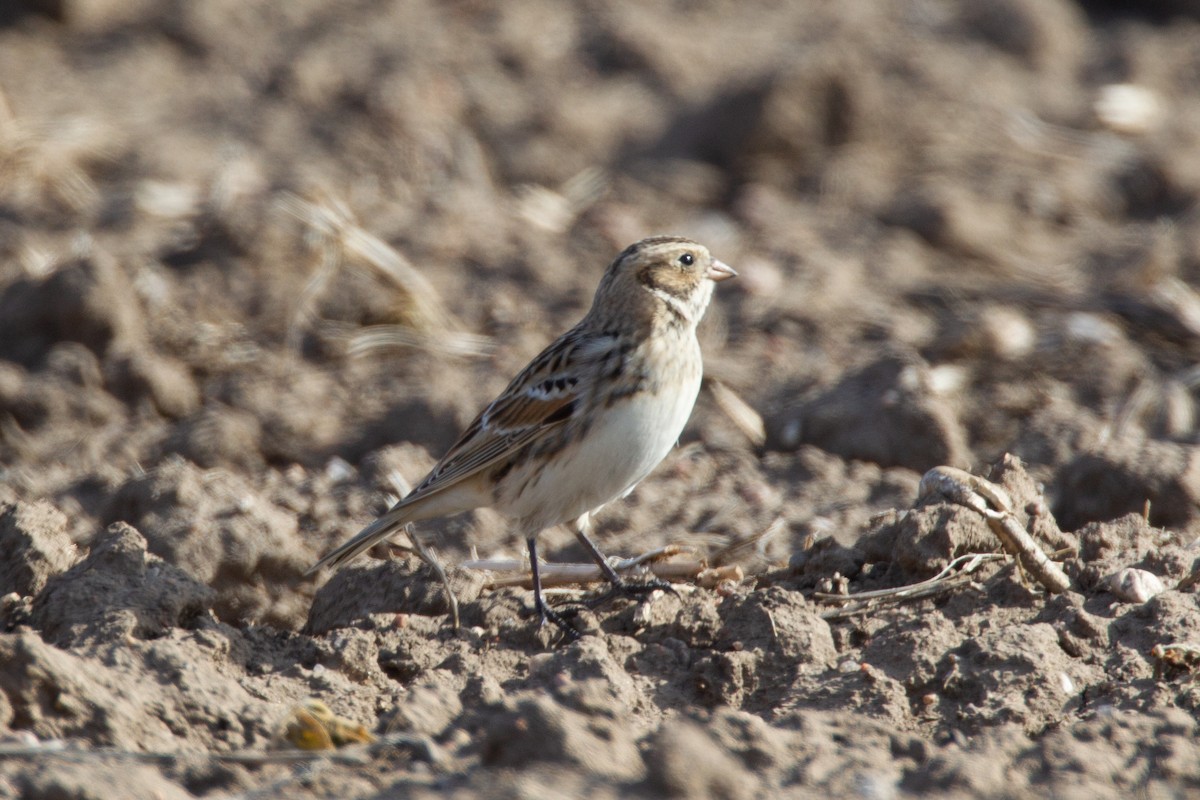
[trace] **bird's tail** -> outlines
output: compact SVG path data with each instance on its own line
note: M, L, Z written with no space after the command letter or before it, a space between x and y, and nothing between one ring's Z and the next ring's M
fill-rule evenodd
M369 549L377 543L386 539L396 533L412 520L411 509L406 507L394 507L366 527L352 538L324 556L304 574L311 575L325 567L338 567L348 562Z

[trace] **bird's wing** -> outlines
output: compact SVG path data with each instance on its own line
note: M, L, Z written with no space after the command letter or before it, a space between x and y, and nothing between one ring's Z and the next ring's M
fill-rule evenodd
M402 528L414 516L416 504L458 485L508 458L524 447L566 424L584 406L580 399L590 391L596 376L604 371L604 360L622 355L611 346L616 338L603 334L591 334L577 327L554 342L528 365L509 385L467 428L457 441L416 488L354 537L326 555L309 570L308 575L324 567L345 563Z
M502 461L527 445L564 425L581 407L581 398L590 388L595 370L595 353L604 349L579 329L573 329L555 342L531 362L492 403L485 408L423 480L399 505L407 505L457 484Z

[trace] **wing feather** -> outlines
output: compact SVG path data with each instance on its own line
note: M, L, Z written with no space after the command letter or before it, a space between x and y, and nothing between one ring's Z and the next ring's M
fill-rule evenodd
M588 377L594 370L594 360L608 349L577 327L557 340L530 363L489 406L482 411L420 484L394 508L400 508L447 489L501 462L529 444L566 424L582 407L581 398L590 388Z

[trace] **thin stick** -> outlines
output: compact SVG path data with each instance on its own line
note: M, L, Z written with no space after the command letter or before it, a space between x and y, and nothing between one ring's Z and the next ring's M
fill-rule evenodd
M828 601L857 601L883 599L905 599L952 578L973 572L982 564L986 562L1009 559L1010 555L995 553L988 554L972 553L955 558L935 576L920 582L890 589L876 590L846 595L826 592L813 592L813 598ZM959 571L959 564L967 564Z
M359 226L346 203L329 196L316 203L290 193L284 195L280 203L281 207L305 224L322 251L321 260L300 297L289 328L289 342L293 347L315 316L316 300L323 294L333 276L345 263L365 264L390 283L405 300L406 325L373 330L356 337L352 346L353 354L360 354L380 346L401 345L422 347L453 355L476 357L486 354L491 341L486 337L464 333L461 325L444 304L433 285L402 253Z
M623 559L614 559L610 562L617 572L628 570L646 563L686 553L694 553L693 549L673 544L651 550L634 557ZM511 571L516 572L529 570L526 562L513 559L473 559L461 563L462 568L499 572ZM590 565L557 564L546 564L550 567L566 567L573 568Z
M989 561L1012 560L1008 554L969 554L956 558L936 576L921 582L892 589L878 590L849 595L819 592L814 593L813 597L819 601L844 603L841 607L821 612L819 616L827 620L846 619L868 613L879 606L923 599L945 593L972 582L971 574L982 564ZM951 575L964 561L966 565L958 572Z

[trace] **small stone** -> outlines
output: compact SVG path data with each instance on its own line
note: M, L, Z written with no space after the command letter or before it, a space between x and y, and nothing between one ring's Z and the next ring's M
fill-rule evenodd
M1106 85L1101 88L1093 107L1098 120L1109 129L1121 134L1132 135L1144 134L1153 130L1159 126L1164 116L1164 106L1157 93L1146 87L1128 83Z
M1144 603L1165 590L1165 586L1159 577L1145 570L1134 568L1125 568L1114 573L1105 579L1105 583L1110 592L1124 602Z

